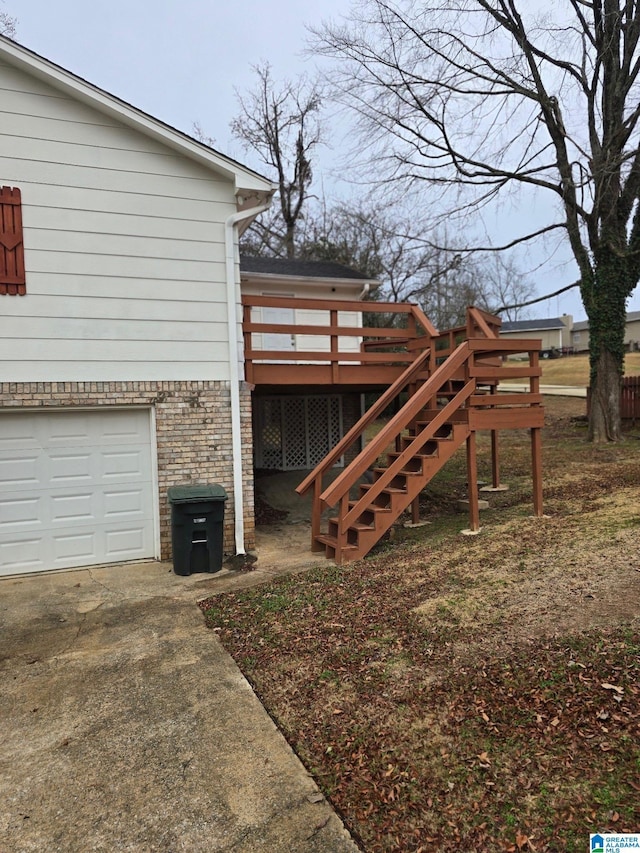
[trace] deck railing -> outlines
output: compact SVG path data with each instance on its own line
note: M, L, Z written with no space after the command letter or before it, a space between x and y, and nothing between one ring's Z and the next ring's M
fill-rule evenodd
M419 350L424 349L430 339L439 333L418 306L410 303L390 303L315 299L251 295L246 295L242 297L245 370L247 380L254 383L258 377L257 368L278 365L317 365L334 384L341 384L341 366L391 366L403 369L415 359L414 341L420 340ZM264 308L295 312L296 323L266 323L255 319L254 311ZM296 345L290 349L265 348L258 336L271 335L289 336ZM390 325L375 326L363 324L363 315L382 315L390 320ZM313 348L304 349L305 338L312 338ZM313 322L299 322L307 314Z

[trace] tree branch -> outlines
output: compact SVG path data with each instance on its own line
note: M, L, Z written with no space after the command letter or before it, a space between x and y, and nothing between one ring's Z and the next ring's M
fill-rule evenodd
M496 309L496 313L501 313L505 311L526 307L553 298L574 288L580 286L581 282L579 280L554 292L533 299L510 305L504 305Z

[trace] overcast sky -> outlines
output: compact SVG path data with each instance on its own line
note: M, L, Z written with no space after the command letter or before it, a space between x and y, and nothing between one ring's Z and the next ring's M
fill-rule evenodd
M306 23L317 23L345 8L345 0L323 0L314 6L295 0L250 0L226 3L203 0L110 0L104 3L87 0L5 0L0 8L18 20L16 39L38 53L179 129L190 132L194 121L198 121L223 152L233 154L228 126L237 109L234 88L244 92L254 84L251 65L263 60L271 61L276 79L301 73L311 64L302 58Z
M349 9L349 0L320 0L316 3L304 3L299 0L245 0L241 2L213 3L208 0L111 0L107 3L84 0L5 0L0 9L18 19L16 39L39 54L173 126L190 134L194 122L198 122L220 151L257 168L229 133L229 123L238 110L234 89L245 92L253 87L252 64L268 59L278 80L314 70L312 63L302 55L307 37L305 25L317 25L324 19L337 18ZM533 307L533 316L556 316L566 312L581 320L585 315L576 290ZM572 281L570 270L552 272L538 287L539 293L550 292ZM628 310L640 310L640 291L636 289ZM328 165L333 155L325 153L321 162ZM326 175L326 183L330 185L334 179Z

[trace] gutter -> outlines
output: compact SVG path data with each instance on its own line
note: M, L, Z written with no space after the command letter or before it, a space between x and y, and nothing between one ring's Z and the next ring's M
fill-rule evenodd
M244 511L242 445L240 399L240 384L241 378L239 365L244 363L242 343L238 335L238 322L236 300L236 284L235 273L236 263L235 246L235 228L239 222L256 216L270 207L270 199L267 203L232 214L225 220L225 259L228 332L232 439L233 487L235 523L235 546L237 556L246 554L244 546Z

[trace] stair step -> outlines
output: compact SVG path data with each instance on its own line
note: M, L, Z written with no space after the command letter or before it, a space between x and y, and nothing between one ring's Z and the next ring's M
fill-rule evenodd
M428 423L429 422L442 412L442 407L433 408L433 407L421 409L416 417L419 419L426 418ZM460 422L466 419L466 410L458 410L451 413L447 422Z
M373 504L371 504L363 510L363 512L382 513L391 513L391 507L383 507ZM350 509L354 507L359 501L350 501L349 504Z
M315 537L317 542L335 549L337 549L338 545L337 538L326 534L320 534ZM357 551L357 546L352 544L347 543L342 546L342 551Z
M411 458L420 459L434 459L438 454L438 439L431 439L425 443L420 454L416 454ZM406 449L416 437L414 436L402 436L402 443ZM390 457L399 456L404 451L394 451L387 454Z
M382 494L386 493L389 494L406 494L406 489L395 487L387 486L382 489ZM367 491L375 485L374 483L367 483L359 485L363 491ZM386 471L386 469L373 469L375 470ZM416 472L408 472L411 473L418 473Z
M394 476L406 476L410 477L415 476L421 476L422 472L417 470L402 469ZM383 474L389 469L385 467L374 467L372 470L376 473ZM397 456L401 455L398 452L393 454L388 454L389 456L393 455ZM374 484L367 484L368 487ZM412 458L418 458L417 456ZM429 458L428 456L423 458Z
M417 460L428 460L433 459L433 454L425 453L423 452L414 454L411 458ZM398 457L402 455L403 451L389 451L386 455L390 458L394 458ZM438 448L434 448L434 451Z
M359 532L370 532L375 530L374 525L368 525L357 521L350 524L349 529L355 530ZM339 522L339 517L333 517L328 520L330 524L332 523L337 525Z
M437 430L429 440L430 441L450 441L454 436L454 431L452 427L450 430L446 431L442 429ZM417 422L417 429L410 429L407 437L412 439L423 432L429 425L429 422Z

